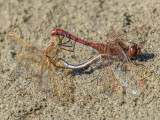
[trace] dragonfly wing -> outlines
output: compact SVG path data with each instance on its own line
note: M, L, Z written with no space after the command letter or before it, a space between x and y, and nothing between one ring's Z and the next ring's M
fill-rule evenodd
M109 95L107 96L112 96L112 95L114 91L113 84L114 86L113 79L114 79L112 75L110 70L110 66L109 66L107 62L106 64L106 59L103 59L99 65L101 66L99 70L96 72L99 72L95 75L97 75L97 79L99 83L99 86L101 86L103 91L105 92L105 94Z
M117 46L116 44L116 50L117 50L115 54L116 58L117 57L115 61L114 61L112 65L112 69L113 73L119 82L129 91L133 94L135 95L139 95L141 92L141 85L142 87L140 79L135 71L138 72L137 70L138 67L133 65L128 58L124 51L121 47L118 42L116 42Z
M118 61L116 63L115 61L112 65L112 69L113 73L119 82L129 91L133 94L135 95L139 95L141 92L141 84L140 79L135 72L135 68L137 68L133 66L135 65L125 62L127 63L123 62L125 63Z

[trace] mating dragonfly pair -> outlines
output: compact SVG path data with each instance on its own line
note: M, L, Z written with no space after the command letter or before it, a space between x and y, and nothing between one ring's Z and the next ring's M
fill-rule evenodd
M56 29L51 31L51 36L52 40L53 40L49 46L48 46L43 50L41 50L36 47L32 45L31 45L20 38L12 34L8 34L14 37L18 40L22 42L25 46L32 48L43 54L42 63L37 79L37 82L40 83L40 79L42 75L45 64L49 70L53 80L57 88L57 91L60 98L61 94L59 86L56 80L55 79L54 74L52 68L52 64L57 68L71 69L74 70L86 68L97 62L99 62L103 61L101 65L103 66L103 72L107 71L107 67L109 72L108 77L110 76L113 82L113 90L115 90L114 80L114 76L128 91L135 95L139 95L141 93L141 89L142 85L140 79L136 74L135 71L136 71L131 62L130 58L133 58L138 57L141 52L141 50L136 43L129 45L121 39L121 38L127 34L143 27L143 26L123 34L110 41L111 37L114 35L118 28L112 32L112 33L109 37L106 43L94 43L88 42L76 37L69 33L61 29ZM71 40L75 42L74 43L78 42L92 48L98 52L99 53L95 55L90 59L82 63L77 65L71 64L67 62L62 58L58 58L58 54L62 51L66 52L64 51L74 52L75 44L70 46L71 45L67 45ZM35 58L29 55L20 54L20 56L28 57L28 58L36 60L35 59ZM69 40L68 41L64 41L64 37L69 38ZM73 46L73 50L67 49ZM37 59L38 62L41 59ZM106 79L107 81L107 76Z

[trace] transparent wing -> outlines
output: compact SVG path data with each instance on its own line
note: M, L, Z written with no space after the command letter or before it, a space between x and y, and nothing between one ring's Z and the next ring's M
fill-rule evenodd
M139 95L141 92L141 85L142 87L140 79L137 74L136 72L138 72L138 67L134 65L130 62L129 61L129 60L124 52L120 47L120 46L117 45L117 49L119 49L119 52L117 52L117 60L114 61L111 66L112 70L112 71L114 75L121 84L130 92L135 95Z
M141 92L141 84L140 79L136 74L134 70L134 69L133 65L126 63L118 62L114 62L112 65L112 70L115 76L120 83L129 91L133 94L135 95L139 95Z
M115 87L114 76L113 76L109 61L110 60L106 57L104 57L100 62L101 68L99 69L99 73L97 75L97 80L100 81L99 85L102 86L103 90L105 93L106 94L110 97L112 97L113 93L115 89Z

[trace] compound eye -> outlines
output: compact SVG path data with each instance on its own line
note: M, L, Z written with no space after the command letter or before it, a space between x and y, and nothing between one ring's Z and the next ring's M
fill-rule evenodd
M138 57L141 52L141 49L139 48L137 44L134 43L133 46L132 44L129 50L129 56L133 58L137 57L137 55Z

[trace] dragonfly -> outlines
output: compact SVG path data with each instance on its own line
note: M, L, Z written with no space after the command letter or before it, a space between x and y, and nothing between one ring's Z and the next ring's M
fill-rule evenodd
M29 55L31 54L22 54L18 55L20 56L31 59L37 62L42 62L40 70L37 77L37 81L40 85L41 83L41 79L44 69L45 65L49 70L50 74L56 86L57 92L59 97L61 98L61 95L60 88L55 78L54 73L52 67L52 65L57 68L61 68L70 69L70 68L65 66L63 61L65 60L59 58L59 54L63 51L65 54L68 50L70 52L74 52L75 46L75 41L74 44L69 45L67 44L71 41L70 40L66 41L64 41L64 37L63 36L51 35L52 41L44 50L40 49L33 45L32 45L24 40L13 34L10 34L9 32L9 36L11 36L15 38L25 46L34 50L37 52L41 53L44 56L40 59L41 58L37 58L34 56Z
M56 29L51 31L51 35L65 36L68 38L85 45L90 47L96 50L99 54L94 56L94 57L87 61L81 64L76 65L72 64L69 63L63 60L62 60L65 66L74 70L75 69L81 69L87 67L88 67L92 64L98 61L103 60L103 66L108 66L109 75L114 77L112 77L113 87L114 91L115 90L114 79L115 76L117 80L130 92L134 95L139 95L141 92L142 86L141 79L136 73L136 66L135 68L133 63L132 63L130 58L135 58L139 56L141 52L141 48L135 43L129 45L121 38L124 36L145 26L141 26L132 30L131 31L120 35L112 40L110 40L111 38L116 32L118 28L118 27L113 31L105 43L92 43L81 39L75 36L64 30L60 29Z

